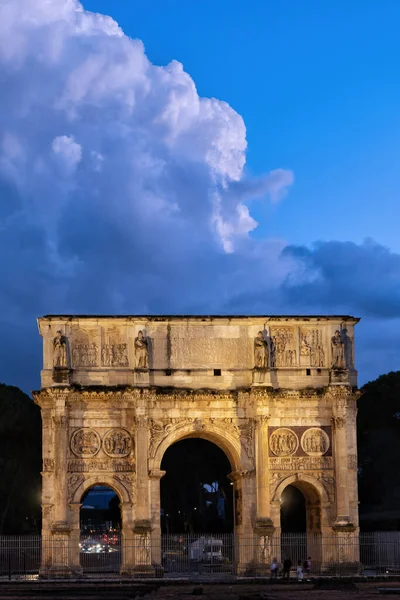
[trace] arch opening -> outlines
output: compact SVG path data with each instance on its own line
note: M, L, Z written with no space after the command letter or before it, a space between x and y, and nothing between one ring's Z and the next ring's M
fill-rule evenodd
M290 559L293 565L302 564L309 558L315 563L320 563L322 554L321 521L321 499L317 489L308 482L298 480L290 482L282 491L280 499L281 507L280 511L281 529L281 550L282 560Z
M172 534L191 533L231 533L233 529L233 486L227 475L232 471L231 463L224 451L212 441L190 435L169 446L163 456L160 468L166 472L160 483L161 509L161 529L163 533Z
M121 502L117 492L107 485L95 484L88 488L82 495L80 513L80 563L83 570L89 572L105 571L118 572L121 564L121 530L122 526L121 509Z
M300 489L292 484L287 486L284 490L281 497L280 511L281 529L282 533L306 533L307 528L306 503L306 498Z

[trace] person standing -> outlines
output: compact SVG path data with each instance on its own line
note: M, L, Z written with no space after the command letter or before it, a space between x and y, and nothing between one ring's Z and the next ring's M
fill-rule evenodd
M284 578L290 579L290 571L292 566L292 562L290 558L288 557L286 557L283 563L283 578L286 579Z
M304 578L303 572L303 568L302 561L300 560L298 561L297 570L297 578L298 582L303 582L303 576Z
M278 575L278 565L277 558L273 558L272 560L270 570L271 568L271 579L277 579Z
M304 565L304 567L307 578L308 579L310 575L311 571L311 557L309 556L305 562Z

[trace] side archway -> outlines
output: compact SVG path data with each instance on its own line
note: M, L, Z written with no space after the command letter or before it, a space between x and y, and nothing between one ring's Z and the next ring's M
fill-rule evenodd
M300 473L286 477L276 488L273 498L275 506L279 507L277 517L280 523L281 539L281 554L283 558L290 558L296 565L298 560L304 561L306 557L311 557L315 565L322 562L322 532L327 523L326 508L329 502L328 492L323 484L319 480L309 475ZM303 497L303 510L295 505L287 507L281 504L285 491L289 492L292 487L292 498L295 491L298 497ZM299 511L305 511L303 524L300 529L292 529L293 525L298 525L301 518Z
M292 485L300 490L310 502L314 503L319 502L324 504L329 502L328 494L326 489L322 483L313 477L306 474L298 473L284 478L277 486L273 497L273 501L278 502L280 501L283 491L287 486Z
M113 490L119 498L122 504L127 504L131 503L130 495L126 487L111 474L97 474L83 479L71 495L72 503L75 504L79 504L84 494L91 488L95 486L103 485Z

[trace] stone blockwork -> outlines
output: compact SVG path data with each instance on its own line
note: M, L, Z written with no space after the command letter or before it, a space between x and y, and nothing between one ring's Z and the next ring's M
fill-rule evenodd
M124 546L122 572L126 574L149 573L160 563L160 496L161 462L166 449L175 442L188 437L206 438L223 449L230 461L235 503L235 529L239 570L246 567L241 560L240 541L256 536L253 561L269 564L268 539L280 533L280 499L286 485L295 485L305 494L308 532L355 536L358 530L355 423L357 391L354 364L354 326L358 320L349 317L91 317L48 316L38 320L44 346L42 389L33 395L41 407L43 422L43 538L57 541L43 548L42 574L66 575L79 573L79 512L82 495L93 485L104 484L115 490L121 501Z

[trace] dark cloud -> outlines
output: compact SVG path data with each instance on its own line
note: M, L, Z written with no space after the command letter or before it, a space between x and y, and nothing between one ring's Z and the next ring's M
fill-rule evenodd
M293 247L280 240L253 240L248 234L258 225L250 214L249 202L254 199L280 200L294 179L292 173L280 169L251 180L244 176L246 133L242 118L223 101L199 97L193 81L177 61L160 68L149 63L140 41L128 39L112 19L84 11L77 0L3 0L0 6L0 261L1 288L0 293L0 379L27 389L39 386L40 343L34 318L45 313L244 313L347 312L376 319L374 327L381 327L386 337L380 339L379 363L385 371L385 338L393 357L397 356L395 335L385 320L399 315L399 257L371 241L364 244L320 243L310 248ZM373 348L365 334L365 344L359 344L359 358L368 373L374 373Z

